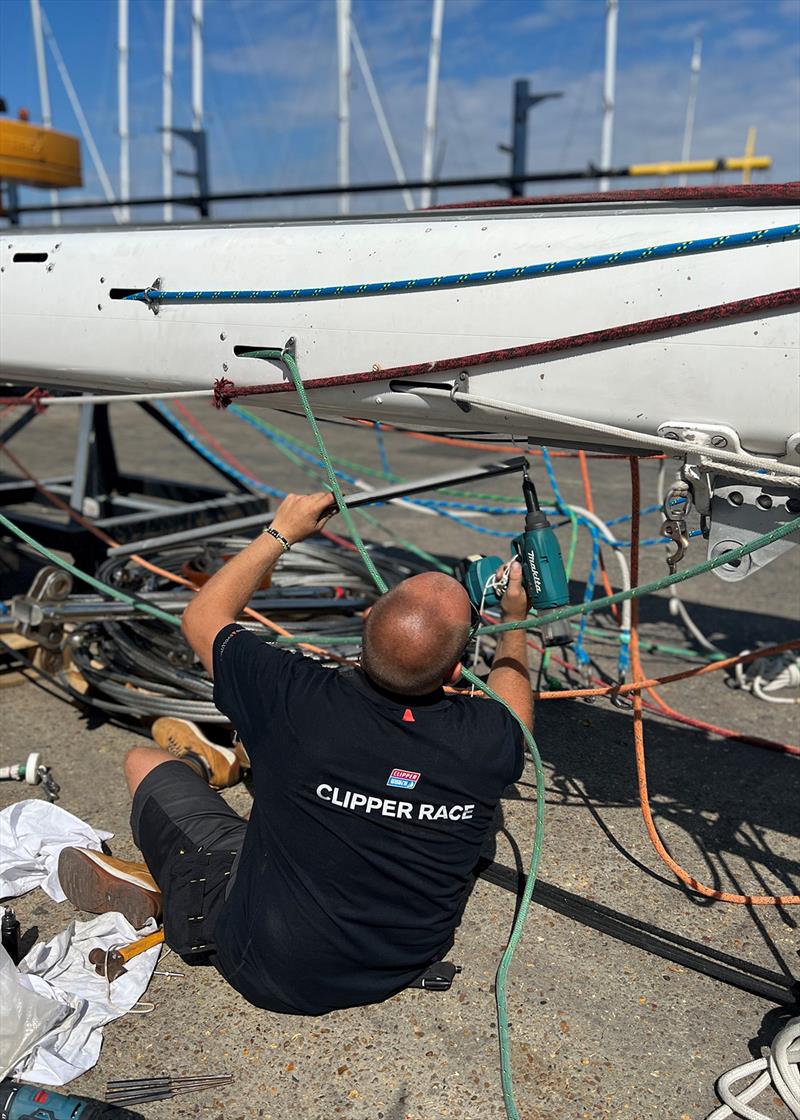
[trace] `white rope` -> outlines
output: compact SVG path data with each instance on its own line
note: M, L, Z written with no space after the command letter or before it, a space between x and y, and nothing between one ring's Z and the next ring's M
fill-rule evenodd
M631 443L637 447L667 452L673 456L687 454L699 456L702 469L724 474L727 463L740 468L745 472L749 469L760 472L756 477L762 483L780 483L785 485L800 486L800 467L741 452L726 451L683 440L672 440L646 433L558 413L505 402L495 398L479 396L471 392L458 394L460 400L472 406L506 414L520 415L576 428L583 432ZM419 396L451 396L451 389L415 386L413 393Z
M705 1120L730 1120L734 1117L744 1120L770 1120L769 1116L749 1104L767 1088L778 1095L796 1120L800 1120L800 1018L792 1018L775 1037L767 1055L745 1063L722 1074L716 1083L717 1094L723 1103L707 1116ZM755 1080L739 1092L734 1092L734 1086L758 1073Z
M129 402L194 398L202 397L213 398L213 391L209 389L174 391L128 394L111 394L91 396L87 395L76 396L52 397L47 396L32 398L19 397L18 402L20 407L27 405L38 407L51 407L57 405L93 405Z
M772 694L785 688L800 688L800 660L791 650L781 656L759 659L745 666L740 663L735 666L735 683L737 688L751 693L761 700L773 703L794 704L800 703L800 697L779 697ZM743 655L752 651L744 650Z

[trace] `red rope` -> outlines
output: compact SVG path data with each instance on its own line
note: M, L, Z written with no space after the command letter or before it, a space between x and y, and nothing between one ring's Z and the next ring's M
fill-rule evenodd
M493 199L445 204L430 208L434 210L477 208L503 208L511 206L541 206L586 203L657 201L717 201L754 202L766 206L774 204L797 202L800 198L800 182L795 181L781 184L757 184L717 187L660 188L656 189L630 189L600 194L596 192L556 195Z
M309 380L303 383L307 391L390 380L394 378L427 375L467 367L489 365L644 337L724 320L739 318L787 307L800 306L800 288L794 288L690 311L545 341L427 362ZM237 397L294 391L290 381L238 387L226 377L215 380L213 387L215 407L225 408Z

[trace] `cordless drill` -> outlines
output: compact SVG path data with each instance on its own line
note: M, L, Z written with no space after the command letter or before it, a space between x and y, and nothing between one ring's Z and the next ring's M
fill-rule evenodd
M536 490L525 463L523 467L522 489L527 510L524 531L511 541L512 558L521 562L523 580L532 606L537 612L543 612L569 604L568 584L558 540L545 514L540 507ZM507 588L507 579L498 581L494 575L503 562L499 556L470 557L456 568L456 576L464 585L475 608L496 606ZM544 646L568 645L572 640L571 629L566 619L545 624L541 629Z
M63 1094L14 1081L10 1079L0 1081L0 1120L142 1120L141 1114L122 1109L110 1104L86 1098Z

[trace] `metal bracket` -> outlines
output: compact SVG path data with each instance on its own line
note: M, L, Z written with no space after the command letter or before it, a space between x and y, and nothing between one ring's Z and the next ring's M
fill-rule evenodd
M152 284L145 290L146 301L146 306L152 311L154 315L158 315L160 308L160 301L151 298L150 293L154 291L162 291L162 277L156 277Z
M728 426L720 424L710 424L691 421L670 421L660 424L656 433L663 438L696 444L699 451L711 448L741 453L743 449L737 432ZM676 449L676 454L680 455L681 451Z
M451 400L464 412L470 412L472 407L469 402L459 398L459 393L468 393L469 389L469 375L466 370L462 370L456 375L449 395Z
M41 604L61 602L68 598L73 586L72 576L64 570L54 567L43 567L36 575L26 596L17 596L12 601L12 611L21 633L33 636L42 648L52 651L60 649L63 635L62 623L46 619Z
M711 505L711 523L708 541L708 558L715 559L800 514L800 498L795 490L783 487L750 485L722 476L715 476L713 480L713 497ZM725 582L736 582L764 567L798 543L798 535L793 534L760 549L729 564L722 564L714 573Z

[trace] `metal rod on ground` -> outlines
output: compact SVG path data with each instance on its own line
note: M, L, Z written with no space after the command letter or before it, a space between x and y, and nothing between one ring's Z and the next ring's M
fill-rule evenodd
M234 1074L226 1074L166 1075L151 1077L123 1079L108 1081L107 1087L109 1091L121 1088L130 1088L142 1086L154 1087L168 1083L175 1084L200 1083L209 1081L232 1080Z
M350 509L388 501L448 485L507 474L520 471L526 460L521 457L513 459L471 467L394 485L379 489L345 496L345 503ZM233 533L241 530L269 524L274 516L274 511L219 523L213 526L203 526L177 533L124 544L108 551L120 556L136 552L143 552L177 543Z

